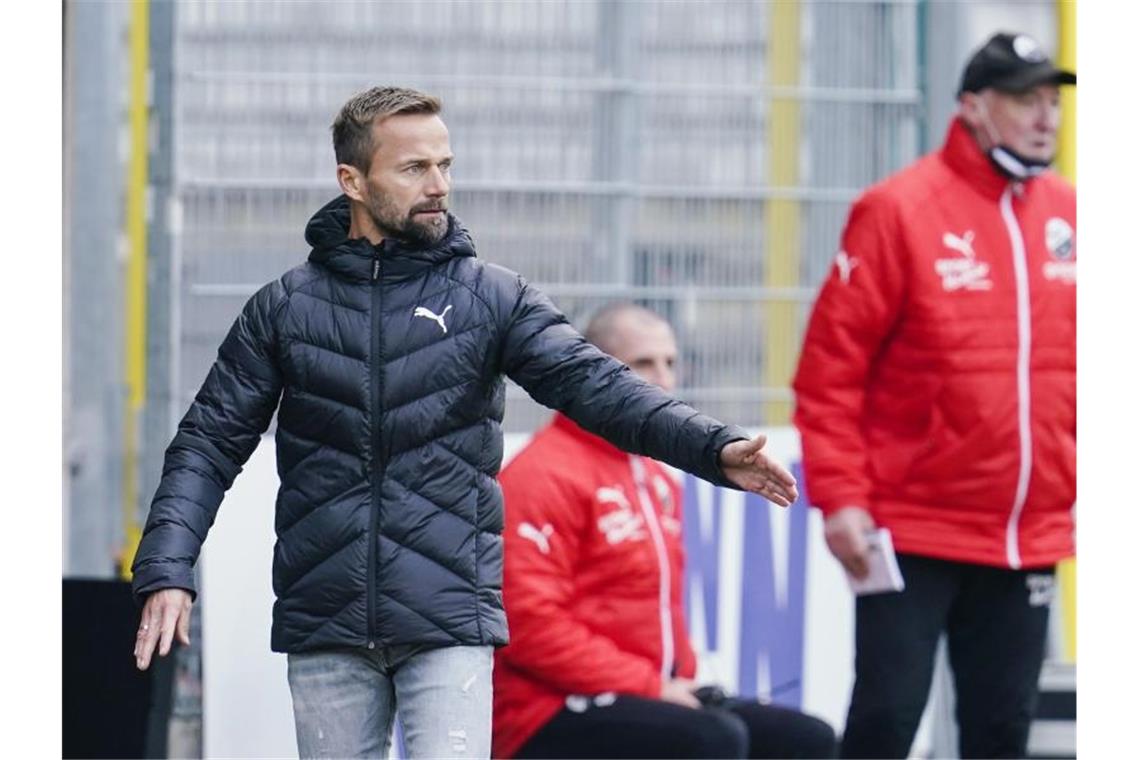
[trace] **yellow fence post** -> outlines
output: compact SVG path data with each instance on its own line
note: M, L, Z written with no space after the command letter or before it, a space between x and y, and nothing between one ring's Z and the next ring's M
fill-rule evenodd
M119 560L121 577L131 579L130 566L142 535L139 516L140 448L142 417L146 396L147 221L147 201L149 134L149 0L131 0L129 41L130 63L129 100L129 141L130 149L126 195L126 237L128 246L125 279L125 373L126 399L123 432L123 509L124 543Z
M766 244L764 274L765 285L770 288L791 288L798 283L800 250L800 209L798 200L772 197L765 204L765 236ZM794 188L799 185L800 105L795 96L776 92L771 98L766 148L768 185L775 190ZM767 58L769 85L779 88L798 86L800 61L800 4L798 0L777 0L767 5L770 9ZM762 371L763 386L770 388L787 388L791 382L795 352L792 339L795 325L795 304L786 297L764 303L764 361ZM769 425L788 424L792 405L787 400L770 400L764 403L764 424Z
M1076 184L1076 92L1074 87L1063 87L1061 93L1061 121L1056 162L1057 171ZM1065 660L1076 663L1076 558L1061 562L1058 567L1058 582L1061 599ZM1076 71L1076 0L1056 0L1058 36L1057 64L1060 68Z

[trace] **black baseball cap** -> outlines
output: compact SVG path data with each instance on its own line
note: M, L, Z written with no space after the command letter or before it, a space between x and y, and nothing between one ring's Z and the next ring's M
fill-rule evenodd
M1076 73L1056 68L1037 41L1027 35L1001 32L994 35L974 53L964 69L958 94L965 92L978 92L988 87L1007 92L1021 92L1042 84L1076 85Z

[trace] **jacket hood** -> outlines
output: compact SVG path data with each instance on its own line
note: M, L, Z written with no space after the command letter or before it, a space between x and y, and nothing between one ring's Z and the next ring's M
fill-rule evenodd
M343 194L327 203L313 215L306 226L305 239L312 248L308 260L326 267L342 277L355 280L371 280L375 259L381 260L381 280L403 279L454 258L476 255L473 241L468 231L456 217L448 213L448 228L443 238L431 246L417 247L393 238L385 238L378 246L363 238L349 239L350 218L349 199Z

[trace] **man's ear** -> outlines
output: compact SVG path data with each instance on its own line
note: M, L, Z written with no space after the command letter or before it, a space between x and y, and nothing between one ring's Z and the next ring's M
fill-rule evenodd
M355 167L343 163L337 165L337 180L342 192L352 200L359 202L364 202L365 180L363 174Z
M983 115L982 110L984 106L981 102L981 94L972 92L963 92L959 97L958 114L963 121L969 126L976 130L983 127Z

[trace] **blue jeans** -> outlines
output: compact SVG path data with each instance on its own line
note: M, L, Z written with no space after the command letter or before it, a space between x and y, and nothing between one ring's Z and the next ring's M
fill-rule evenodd
M408 758L490 758L492 646L461 646L426 648L415 645L374 649L339 649L288 655L288 677L293 703L300 758L387 758L394 720L398 708Z

